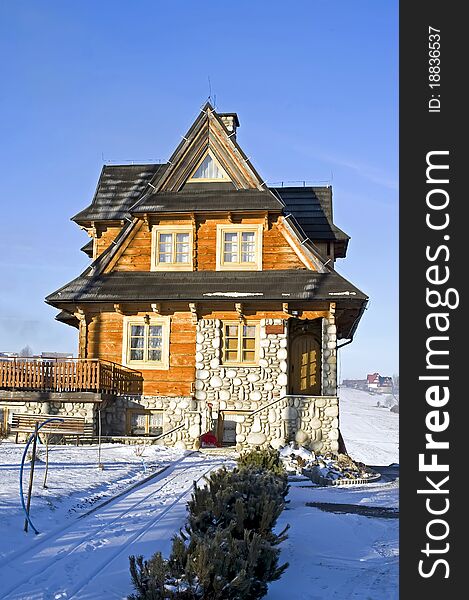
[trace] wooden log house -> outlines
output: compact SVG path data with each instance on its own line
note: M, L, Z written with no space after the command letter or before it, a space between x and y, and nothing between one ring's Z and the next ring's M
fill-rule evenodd
M207 103L166 164L104 166L91 204L72 218L92 239L82 249L93 261L81 275L47 297L46 302L60 310L57 319L78 329L79 351L77 360L44 367L21 366L1 365L2 400L13 404L23 399L27 411L84 416L96 425L99 418L104 435L119 437L164 436L160 442L186 448L198 447L201 434L212 432L221 444L242 447L270 445L277 448L292 439L315 450L339 451L339 409L337 393L337 340L352 340L368 298L334 270L335 261L346 256L349 237L333 223L332 187L267 187L237 142L238 116L234 113L218 113Z

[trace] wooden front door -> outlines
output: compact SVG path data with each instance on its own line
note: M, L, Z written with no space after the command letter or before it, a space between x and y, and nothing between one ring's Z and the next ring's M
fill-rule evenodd
M321 354L320 345L315 336L308 334L296 336L291 343L290 352L290 393L300 395L319 395L321 392Z

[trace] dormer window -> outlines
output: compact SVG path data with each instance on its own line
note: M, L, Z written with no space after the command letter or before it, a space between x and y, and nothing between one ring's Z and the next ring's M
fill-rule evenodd
M217 226L217 259L216 268L218 271L237 270L262 270L262 239L263 225L229 225L221 224Z
M218 161L213 155L212 153L208 152L198 165L187 182L194 183L216 181L230 181L230 179L225 171Z
M193 268L193 238L192 229L186 226L168 225L162 226L158 225L153 227L152 232L152 270L182 270L191 271Z

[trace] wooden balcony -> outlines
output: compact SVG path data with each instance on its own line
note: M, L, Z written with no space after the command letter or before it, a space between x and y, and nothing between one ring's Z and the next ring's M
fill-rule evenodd
M27 399L34 400L57 399L99 401L104 398L120 395L130 395L142 393L143 378L140 372L128 368L122 365L98 359L45 359L15 358L0 361L0 398L11 399Z

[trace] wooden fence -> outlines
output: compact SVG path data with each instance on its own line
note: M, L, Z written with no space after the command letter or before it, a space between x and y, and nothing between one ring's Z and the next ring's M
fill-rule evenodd
M118 364L98 359L45 359L16 358L5 360L0 360L0 389L58 392L69 392L88 391L115 394L132 394L141 393L143 380L141 373Z

